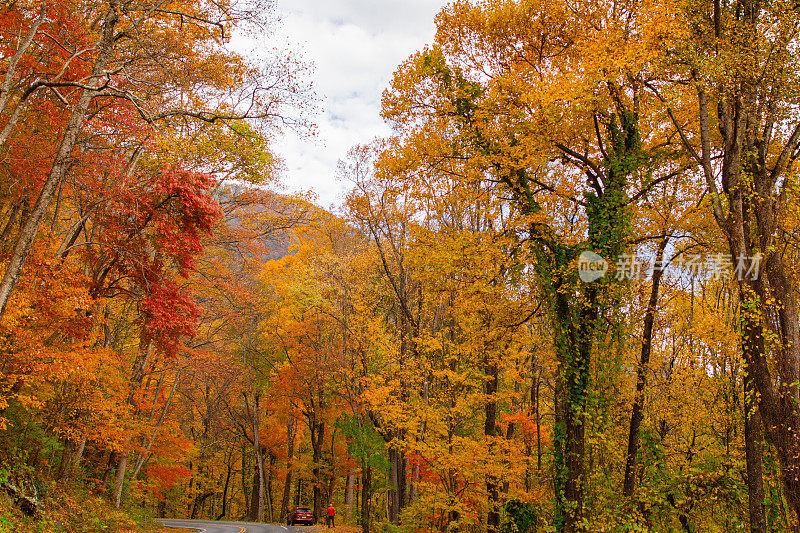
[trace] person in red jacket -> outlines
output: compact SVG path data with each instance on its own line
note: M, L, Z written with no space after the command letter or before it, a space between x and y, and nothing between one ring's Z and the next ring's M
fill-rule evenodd
M328 528L335 527L334 519L335 517L335 510L332 503L329 503L329 505L327 509L327 526Z

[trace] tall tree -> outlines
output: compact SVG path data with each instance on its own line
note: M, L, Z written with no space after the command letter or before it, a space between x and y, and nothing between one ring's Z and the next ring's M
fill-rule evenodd
M800 368L800 323L793 270L795 255L787 240L796 228L794 216L788 216L796 191L793 167L800 144L800 126L795 109L797 101L797 57L793 50L797 43L798 12L785 2L769 3L745 0L736 2L672 6L688 23L674 32L669 45L681 50L673 63L668 56L664 63L664 79L648 84L649 89L663 101L674 128L705 180L714 217L723 233L737 274L742 313L742 345L749 387L756 392L765 432L777 451L785 497L798 518L800 513L798 387ZM748 447L748 471L750 475L751 525L754 531L766 528L764 520L758 448ZM747 432L757 440L750 410L746 416ZM691 52L682 47L690 43Z

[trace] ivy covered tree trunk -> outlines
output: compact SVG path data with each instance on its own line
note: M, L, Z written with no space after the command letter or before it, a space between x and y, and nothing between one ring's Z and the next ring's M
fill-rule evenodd
M588 236L586 242L575 246L564 245L553 237L554 232L535 228L532 232L538 239L535 251L540 263L537 267L539 281L550 301L556 353L559 363L559 387L554 435L555 523L557 531L569 533L585 530L584 508L586 405L592 388L590 371L598 321L603 318L605 308L612 304L616 282L612 275L585 282L578 279L575 261L583 250L591 251L613 264L618 256L624 252L630 228L628 209L629 199L626 193L629 178L638 171L644 157L641 153L637 115L630 110L613 85L609 83L617 112L597 119L604 126L607 137L604 142L598 129L598 143L608 145L603 151L602 168L564 146L556 145L562 152L589 175L593 188L585 193ZM508 182L521 199L532 199L530 185L524 172L517 172ZM528 212L535 212L540 208L530 200L525 207Z
M589 390L589 368L591 357L591 341L585 338L591 336L597 311L587 305L586 309L580 316L578 325L583 327L575 328L575 323L559 323L564 328L559 333L557 349L560 365L562 405L554 438L562 441L557 449L562 451L562 455L555 458L558 489L561 497L557 499L556 516L556 525L560 530L570 532L578 530L583 516L583 506L584 498L583 483L585 476L584 460L585 456L585 413L586 401ZM558 291L556 298L556 312L558 316L568 317L571 311L562 291Z
M559 364L556 416L553 438L554 444L554 471L556 506L554 519L557 530L571 532L580 530L583 517L585 466L585 415L586 401L590 391L590 367L595 323L599 314L596 305L598 288L590 284L585 292L587 301L577 313L574 308L575 304L569 301L565 287L571 287L565 278L557 278L552 285L554 294L552 315L555 333L555 346ZM569 267L570 262L566 262L566 266L562 266L562 272Z

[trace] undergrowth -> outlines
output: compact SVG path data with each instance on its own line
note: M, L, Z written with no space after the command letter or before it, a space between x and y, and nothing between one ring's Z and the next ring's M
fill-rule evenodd
M10 496L0 493L0 533L28 532L33 533L89 533L112 532L126 533L141 532L156 532L161 527L138 509L115 509L105 497L80 486L51 483L47 488L47 495L43 507L35 518L26 516L14 506Z

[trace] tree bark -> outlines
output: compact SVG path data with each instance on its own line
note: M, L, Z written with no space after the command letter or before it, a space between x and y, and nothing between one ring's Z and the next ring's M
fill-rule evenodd
M83 438L80 443L77 451L74 458L72 467L73 469L78 467L83 457L87 440L86 438Z
M115 461L116 452L109 452L107 464L103 474L103 478L101 484L101 488L104 493L107 490L112 471L112 466Z
M65 481L69 476L73 462L74 453L76 448L73 440L69 438L64 438L64 447L59 468L56 475L56 479L59 481Z
M260 477L258 468L255 468L253 472L251 489L250 504L248 515L248 520L252 522L258 521L259 508L261 508L263 514L263 507L261 495L259 491L260 487L259 479Z
M310 437L312 448L312 476L313 506L314 520L319 523L323 517L323 481L321 478L321 465L323 449L325 442L325 422L318 419L320 410L324 407L324 391L319 387L315 392L311 394L311 405L309 410L305 414L310 433Z
M763 474L762 470L763 440L761 428L761 419L758 409L754 386L751 378L745 369L744 382L744 424L745 452L747 472L748 502L750 529L752 533L766 533L767 529L764 502Z
M331 432L330 441L330 474L326 491L325 501L332 503L335 488L336 475L335 466L336 462L335 447L335 438L336 432L335 430ZM327 506L325 511L327 513Z
M355 467L352 467L348 473L345 492L346 521L351 523L353 514L354 495L355 473Z
M244 500L244 506L245 512L241 515L244 517L249 517L250 502L247 477L248 479L247 454L247 443L243 438L241 448L241 472L242 492Z
M390 446L389 451L390 473L390 488L387 492L388 504L388 509L387 518L393 524L400 525L400 512L406 505L405 495L407 494L406 487L407 478L406 471L407 461L405 455L401 450L394 446Z
M583 483L585 472L585 408L588 391L590 361L594 327L597 318L596 289L592 286L586 289L587 301L581 308L575 321L569 319L573 312L565 294L557 290L555 295L557 320L555 326L561 329L557 342L559 354L559 384L557 388L555 442L556 511L555 522L558 533L572 533L581 529L584 497Z
M6 243L11 235L12 228L16 222L17 217L21 208L22 201L14 203L9 214L9 217L0 235L0 244L1 242L3 247L5 250Z
M317 438L312 441L312 450L313 466L312 470L313 480L313 490L314 520L320 522L323 518L323 495L323 486L321 478L321 470L322 448L324 441L325 426L324 422L320 423L314 422L317 428L315 432Z
M115 508L119 508L121 504L128 458L128 452L124 452L120 454L117 466L114 495L114 504Z

